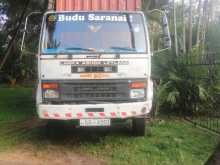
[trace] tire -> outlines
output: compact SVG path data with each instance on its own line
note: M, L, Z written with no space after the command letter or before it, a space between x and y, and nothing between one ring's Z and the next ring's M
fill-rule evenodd
M132 119L132 132L134 136L145 136L145 118L136 118Z

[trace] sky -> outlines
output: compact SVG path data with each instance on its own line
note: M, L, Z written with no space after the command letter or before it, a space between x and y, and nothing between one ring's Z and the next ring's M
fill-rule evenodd
M7 22L8 18L6 14L3 13L5 13L3 7L2 8L2 3L0 3L0 32L2 29L3 25Z
M5 14L0 14L0 32L2 30L3 26L6 22L8 18L7 17Z
M5 24L8 18L7 17L5 14L0 14L0 24Z

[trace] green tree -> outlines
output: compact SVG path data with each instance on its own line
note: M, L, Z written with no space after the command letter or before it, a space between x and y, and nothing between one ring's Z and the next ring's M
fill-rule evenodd
M0 58L0 69L4 74L6 79L10 80L12 82L17 82L15 81L25 77L23 63L20 58L20 50L19 52L20 40L24 24L24 20L26 15L33 11L42 11L46 8L45 3L46 5L46 1L40 0L17 0L19 1L12 0L0 0L0 5L3 6L8 17L9 18L4 29L5 30L1 32L0 53L1 51ZM33 35L32 39L36 37L34 36ZM39 25L40 27L40 22Z

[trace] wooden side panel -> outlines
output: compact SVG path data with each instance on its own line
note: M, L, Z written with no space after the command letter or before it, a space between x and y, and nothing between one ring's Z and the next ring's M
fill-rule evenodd
M74 9L77 11L79 11L83 10L82 7L83 3L82 5L82 0L75 0L75 5Z
M101 6L102 10L108 10L109 9L110 1L111 0L101 0Z
M135 10L141 10L142 8L142 4L141 0L136 0L136 3Z
M86 11L92 10L92 0L84 0L83 5L83 9Z
M92 10L95 11L100 10L101 6L100 2L99 1L101 0L92 0Z
M61 11L64 10L65 6L65 0L56 0L56 9L57 11Z
M65 8L67 11L71 11L75 9L73 8L74 6L74 1L72 0L66 0L65 7Z
M127 0L118 0L118 6L119 10L126 10L126 8Z
M141 8L141 4L142 0L56 0L56 10L59 11L133 11L140 10Z
M127 10L130 11L134 11L135 9L136 4L136 0L132 0L132 1L127 0Z
M117 0L110 0L110 3L109 10L115 11L119 9L118 8Z

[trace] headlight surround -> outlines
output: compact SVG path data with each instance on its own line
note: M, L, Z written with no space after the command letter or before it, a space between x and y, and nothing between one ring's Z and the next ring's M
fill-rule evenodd
M130 92L130 98L133 99L140 99L145 97L145 89L131 89Z
M113 72L113 67L111 66L108 67L107 65L105 68L104 66L104 72L108 72L109 73Z
M59 98L59 92L56 90L50 89L48 89L44 91L44 98L47 99L55 99Z
M86 72L86 68L84 67L78 67L77 70L78 73L81 73Z

